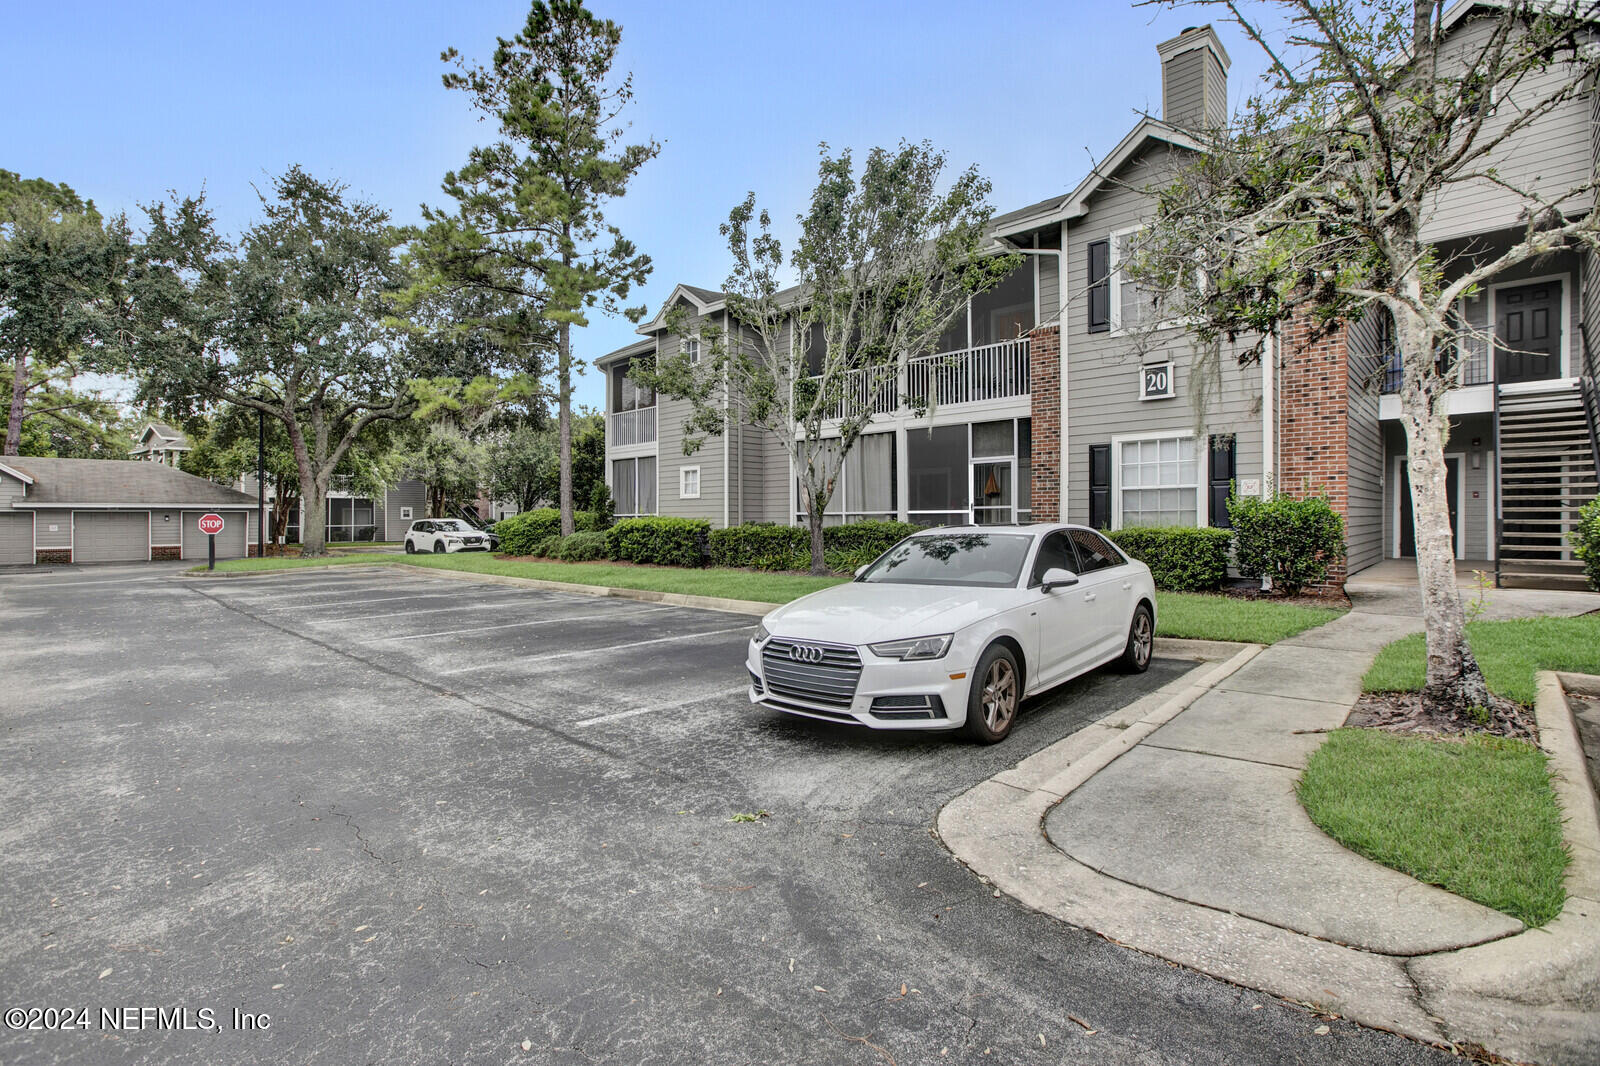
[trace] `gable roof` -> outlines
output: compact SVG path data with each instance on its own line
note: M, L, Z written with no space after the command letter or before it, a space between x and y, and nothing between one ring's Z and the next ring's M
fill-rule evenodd
M13 507L37 507L71 505L96 506L165 507L184 505L217 506L256 506L255 497L158 463L114 460L14 457L5 464L32 479L32 486L24 500L13 501Z
M35 482L32 477L22 471L4 463L0 463L0 473L4 473L11 476L16 479L21 481L26 485L31 485Z
M664 302L659 312L649 321L640 325L635 331L642 334L652 333L662 328L668 311L682 298L693 305L699 314L705 314L723 309L727 296L726 292L678 283Z
M190 450L191 446L183 432L167 424L151 420L137 436L130 454L142 454L157 450L168 451L181 451Z

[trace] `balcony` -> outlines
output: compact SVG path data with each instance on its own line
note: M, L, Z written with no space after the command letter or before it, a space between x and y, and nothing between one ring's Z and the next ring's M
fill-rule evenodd
M1461 383L1462 387L1490 384L1494 379L1492 362L1485 344L1470 342L1464 345L1467 363L1463 368ZM1385 361L1380 391L1383 395L1399 393L1403 380L1401 353L1397 350L1390 353Z
M651 406L627 411L614 412L609 415L607 438L607 447L614 448L654 443L657 439L657 407Z
M904 382L884 379L883 373L860 370L850 372L843 383L840 399L830 409L826 417L835 420L869 407L873 414L890 414L900 407L900 395L920 404L926 402L939 407L1030 396L1029 339L1017 339L966 349L916 357L908 361Z

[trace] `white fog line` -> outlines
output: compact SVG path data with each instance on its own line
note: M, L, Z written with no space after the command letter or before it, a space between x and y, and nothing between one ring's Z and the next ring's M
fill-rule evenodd
M540 663L605 653L654 644L688 641L721 634L752 630L755 623L714 630L651 639L621 644L529 657ZM439 675L447 676L484 670L496 664L487 663L433 672Z
M577 727L583 728L631 718L659 711L672 710L708 700L748 693L749 685L744 686L706 693L702 693L680 700L668 703L632 709L608 714L576 722Z
M619 611L613 610L604 613L471 627L452 630L388 637L373 638L356 642L360 644L371 644L413 640L519 627L526 627L616 617ZM631 612L623 617L630 617L674 609L671 607L655 607L643 611Z

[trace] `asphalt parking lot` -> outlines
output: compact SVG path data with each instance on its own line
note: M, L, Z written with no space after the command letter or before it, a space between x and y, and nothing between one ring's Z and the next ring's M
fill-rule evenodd
M946 853L931 828L948 798L1185 671L1191 664L1158 659L1142 678L1096 672L1026 706L1010 740L988 749L933 735L890 735L776 716L747 704L742 660L753 617L466 583L409 571L331 570L202 583L153 565L0 574L0 1007L90 1008L84 1032L0 1031L0 1062L635 1063L1368 1063L1445 1061L1426 1047L1318 1016L1129 951L1000 899ZM220 1031L104 1028L104 1008L209 1009ZM267 1028L235 1029L235 1011L271 1019Z

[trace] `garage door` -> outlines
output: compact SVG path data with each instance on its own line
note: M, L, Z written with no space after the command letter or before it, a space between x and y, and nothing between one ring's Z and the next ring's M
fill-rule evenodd
M216 536L216 555L218 559L241 558L246 556L247 512L217 511L224 519L224 531ZM208 557L207 536L198 530L198 519L208 512L200 511L185 511L182 515L182 556L184 560L205 561Z
M0 565L11 565L30 564L34 562L33 532L33 515L29 514L0 514Z
M73 563L147 561L149 557L149 512L92 512L78 511L73 514Z

